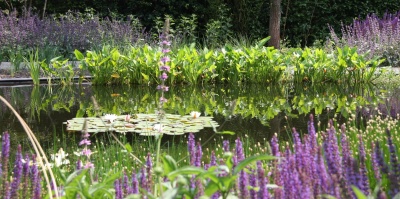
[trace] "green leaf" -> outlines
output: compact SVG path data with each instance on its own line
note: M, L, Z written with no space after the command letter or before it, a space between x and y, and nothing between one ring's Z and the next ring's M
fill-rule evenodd
M130 144L128 143L127 143L124 145L126 149L128 152L129 153L131 153L133 150Z
M358 199L367 199L367 196L365 195L364 194L362 191L355 186L352 186L352 188L357 198Z
M162 159L164 167L164 171L167 175L168 174L176 170L177 170L177 165L176 161L173 158L173 157L169 155L166 155L162 157Z
M256 156L249 157L240 162L234 169L233 173L236 174L244 168L250 164L256 161L265 160L274 160L278 158L270 155L258 155Z
M141 74L146 81L149 81L149 76L143 73L141 73Z
M74 53L78 61L79 60L80 61L84 59L84 56L79 50L75 49Z
M216 132L216 134L230 135L235 135L235 132L231 131L223 131L221 132Z
M176 178L179 175L198 175L205 171L201 168L192 166L186 166L171 172L168 175L169 178L172 179Z
M259 48L265 45L267 41L268 42L270 40L270 36L267 37L258 42L259 43L255 46Z
M210 196L212 195L219 190L219 186L218 183L214 182L215 181L210 181L206 186L205 190L204 191L205 195Z

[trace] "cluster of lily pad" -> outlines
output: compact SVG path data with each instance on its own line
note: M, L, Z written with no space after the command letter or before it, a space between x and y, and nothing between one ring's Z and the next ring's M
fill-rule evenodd
M138 133L141 135L151 136L159 134L178 135L190 132L198 132L204 128L208 127L211 128L215 128L219 126L217 122L213 120L213 117L204 116L200 117L200 113L194 111L189 115L184 115L184 116L173 114L165 114L163 119L159 119L157 114L145 114L123 115L107 114L101 117L74 118L65 122L68 131L82 131L85 125L89 133L106 132L112 131L122 133L132 132L133 133Z

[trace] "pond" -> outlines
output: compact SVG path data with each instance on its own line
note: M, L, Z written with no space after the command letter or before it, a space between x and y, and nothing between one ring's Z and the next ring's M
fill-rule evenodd
M277 133L281 139L288 140L293 126L301 133L307 132L307 123L310 114L314 114L323 131L329 119L335 118L340 122L345 121L349 114L356 113L365 116L379 110L385 114L396 113L398 101L396 96L399 91L395 89L387 89L383 86L369 85L324 85L319 86L293 85L256 85L229 87L217 86L194 87L190 86L174 86L165 94L168 101L164 106L165 112L170 114L189 115L191 111L200 111L202 116L212 116L219 126L216 130L220 132L226 131L235 132L233 136L223 135L227 138L245 137L263 142L270 140L273 134ZM51 143L53 139L57 139L77 133L67 133L65 122L76 117L94 117L98 115L111 114L122 115L126 114L155 113L158 106L159 92L152 86L93 86L88 85L74 85L66 87L45 85L39 86L24 86L0 87L0 95L5 97L12 104L25 120L42 143ZM9 131L21 142L27 139L21 126L10 110L2 103L0 111L0 132ZM205 128L195 135L201 139L206 140L215 135L214 128ZM133 141L143 139L133 133L129 133L125 135ZM164 136L163 142L170 142L180 136Z

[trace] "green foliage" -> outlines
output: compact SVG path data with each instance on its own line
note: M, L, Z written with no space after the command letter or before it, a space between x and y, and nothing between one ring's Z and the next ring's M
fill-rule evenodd
M40 83L40 79L41 69L46 67L47 63L46 65L45 60L41 61L39 61L38 50L34 51L36 52L31 52L28 57L29 58L25 58L25 63L26 61L34 85L39 85Z
M211 47L213 47L225 44L231 37L233 35L232 28L232 20L229 15L230 10L229 9L226 4L223 4L218 7L217 14L218 12L218 18L210 20L206 25L205 38L206 36L206 44Z
M170 76L167 81L170 85L186 83L195 85L200 84L235 84L272 83L290 81L298 83L303 82L317 83L326 82L346 83L353 82L371 82L380 75L381 71L377 72L376 68L382 64L382 59L374 58L368 61L364 55L359 55L355 48L345 47L339 48L334 52L327 52L319 48L307 48L303 49L297 48L280 51L271 47L262 46L268 39L268 37L257 44L249 47L235 47L228 44L219 49L196 48L194 44L173 49L171 53ZM78 51L74 51L76 58L81 61L80 67L89 71L93 77L93 84L157 84L160 73L158 69L161 49L145 45L140 47L132 46L130 50L120 51L116 48L112 48L105 45L101 51L88 51L85 56Z
M192 176L195 176L195 180L205 183L205 195L208 197L212 196L215 192L219 191L223 199L227 199L236 184L236 180L240 171L246 168L253 166L253 163L257 161L268 160L273 160L277 158L269 155L261 155L248 157L233 168L233 153L227 153L224 155L226 164L211 167L207 170L198 167L190 166L186 166L178 168L175 160L171 156L167 155L162 157L164 175L172 182L176 181L177 183L173 185L172 183L166 186L167 190L164 192L165 196L172 196L175 198L185 196L193 199L196 195L196 189L190 189L190 183ZM223 176L219 175L222 173L227 174Z
M102 198L115 198L114 181L122 175L119 173L115 173L111 171L100 176L101 181L94 181L93 177L89 169L78 170L74 172L67 176L65 171L58 169L58 176L60 181L60 185L64 187L64 193L61 198L77 198L77 197L89 199Z

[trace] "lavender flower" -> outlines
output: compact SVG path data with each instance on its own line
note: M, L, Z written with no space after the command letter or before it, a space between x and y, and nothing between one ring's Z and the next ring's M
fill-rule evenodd
M152 174L153 164L151 159L151 155L152 154L148 153L146 161L146 165L147 181L148 186L149 184L148 190L149 188L149 192L151 190L150 187L150 186L152 183Z
M229 140L224 140L223 143L223 148L224 152L229 152L230 151Z
M22 176L23 172L22 154L20 145L18 145L18 148L15 161L15 166L13 172L14 173L13 180L11 184L11 198L18 198L19 196L18 191Z
M248 175L245 170L241 170L239 173L238 183L239 185L239 198L248 198L250 197L248 187L249 183L248 180Z
M241 141L240 138L237 138L235 141L236 144L235 153L237 160L237 162L240 162L244 160L245 158L245 156L243 150L243 146Z
M23 164L23 180L24 178L23 187L23 193L22 197L24 198L28 198L29 181L30 180L29 175L30 167L29 165L30 159L28 154L26 154L25 157L24 161L26 161Z
M359 136L359 143L360 143L359 147L360 155L359 159L360 163L360 175L361 179L359 185L360 183L360 188L366 196L367 195L369 194L369 182L367 174L366 163L366 155L363 141L361 136Z
M254 188L257 186L257 179L255 174L254 173L250 173L252 174L249 174L249 184L252 188L250 190L250 198L252 199L256 199L257 197L257 193Z
M389 193L390 197L394 197L398 192L399 194L400 180L400 169L399 171L400 166L397 157L396 152L396 148L393 142L390 131L387 128L386 132L387 136L390 155L390 160L391 168L388 175L390 182L390 186Z
M31 194L33 199L40 199L41 197L41 184L40 182L41 180L38 168L36 162L36 158L34 154L32 157L32 161L33 163L31 169L32 188L33 193Z
M374 175L375 179L381 179L381 175L378 161L378 155L376 149L376 147L374 143L372 143L372 150L373 152L371 157L371 161L374 172Z
M194 166L199 167L201 167L202 151L202 148L200 143L198 141L196 149L195 156Z
M116 199L122 199L123 197L121 188L120 184L120 180L118 178L116 181L115 179L114 186Z
M139 192L139 183L137 178L136 173L133 173L131 178L132 180L132 187L131 191L132 190L131 194L138 194Z
M280 154L278 141L277 134L275 133L272 138L271 141L271 145L272 155L277 156L275 157L280 157Z
M125 196L131 193L131 187L129 185L129 180L127 175L125 171L124 170L123 181L123 196Z
M196 152L195 146L195 142L194 135L193 133L189 133L188 142L188 149L190 161L190 165L194 165L195 159L195 150Z

